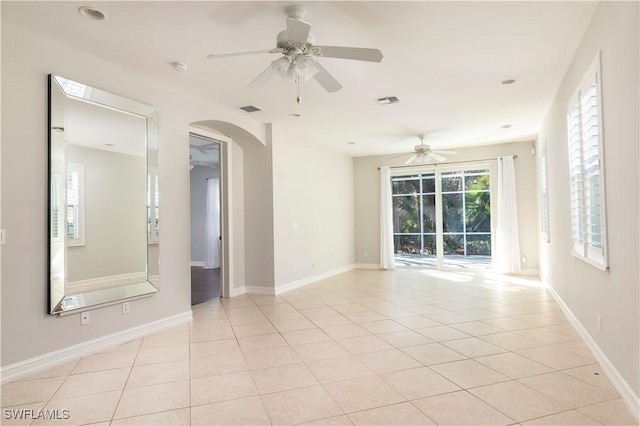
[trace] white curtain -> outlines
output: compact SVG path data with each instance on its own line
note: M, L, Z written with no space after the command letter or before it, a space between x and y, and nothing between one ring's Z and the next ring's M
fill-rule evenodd
M394 253L393 230L393 205L390 169L388 166L383 166L380 171L381 202L380 207L381 228L380 229L380 269L395 270Z
M513 156L498 157L497 213L496 230L496 235L495 266L496 272L501 273L517 274L521 272L519 238L516 192L516 185L515 170Z
M204 267L206 269L220 268L220 246L219 242L220 234L220 200L219 179L210 177L207 181L206 210L205 217L205 236Z

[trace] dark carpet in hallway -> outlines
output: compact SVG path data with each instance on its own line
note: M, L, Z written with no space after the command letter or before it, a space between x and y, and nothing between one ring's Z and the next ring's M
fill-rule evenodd
M220 288L220 268L210 269L206 269L196 266L191 266L191 304L196 305L220 297L221 293Z

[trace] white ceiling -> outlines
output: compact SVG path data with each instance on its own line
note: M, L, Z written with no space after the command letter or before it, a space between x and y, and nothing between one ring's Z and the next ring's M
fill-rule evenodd
M598 3L590 2L481 2L349 2L303 2L316 44L378 48L385 56L379 64L321 57L320 62L345 87L337 93L326 93L314 80L301 84L302 104L296 104L296 85L276 77L259 89L246 86L278 56L273 54L207 59L209 53L275 48L275 35L285 28L284 8L291 2L241 2L180 1L168 2L90 2L109 16L105 21L90 21L76 12L81 2L6 2L2 3L2 20L26 28L196 96L208 98L231 108L254 104L264 110L250 114L258 122L272 122L282 136L303 134L313 141L354 156L399 153L413 149L419 133L429 133L426 142L438 149L527 140L533 140ZM376 98L396 95L401 102L393 105L377 105ZM169 64L180 61L189 65L188 72L176 72ZM501 85L501 80L516 79L513 85ZM290 118L289 113L300 113L302 118Z

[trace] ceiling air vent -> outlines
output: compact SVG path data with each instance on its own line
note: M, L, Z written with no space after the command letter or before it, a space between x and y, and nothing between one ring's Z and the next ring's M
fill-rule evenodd
M399 101L399 100L396 96L393 96L389 97L385 97L377 99L377 102L382 105L392 104L400 102Z
M249 106L244 106L239 108L244 111L249 113L254 112L261 111L261 109L257 107L252 105L247 105Z

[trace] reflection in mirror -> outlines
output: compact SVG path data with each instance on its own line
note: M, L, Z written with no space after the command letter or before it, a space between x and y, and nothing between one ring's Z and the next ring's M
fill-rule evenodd
M49 128L50 184L49 188L50 272L49 313L61 313L115 302L122 299L139 297L157 292L159 224L159 196L157 158L158 127L157 112L155 108L57 76L49 75Z

